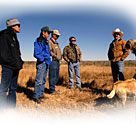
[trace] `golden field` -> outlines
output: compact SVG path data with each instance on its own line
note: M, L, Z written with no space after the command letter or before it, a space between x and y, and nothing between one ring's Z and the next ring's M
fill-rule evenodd
M74 112L72 111L81 112L91 112L97 110L107 109L111 109L111 108L115 107L115 105L121 106L119 102L117 101L116 100L114 104L113 101L106 98L106 94L108 94L112 89L112 83L113 85L112 78L111 69L109 64L94 62L90 64L91 63L85 62L81 62L80 69L80 73L82 85L82 92L77 89L69 89L68 86L68 79L67 64L63 63L61 63L60 68L59 80L56 86L56 90L60 92L60 94L58 95L52 95L48 94L49 83L48 82L48 74L47 77L45 87L45 92L44 94L49 98L45 100L40 104L36 104L33 100L34 83L35 79L36 73L35 63L33 63L25 62L25 63L22 70L20 71L18 80L17 97L17 109L22 110L27 109L31 111L38 111L43 112L47 111L52 112L50 111L63 112ZM125 78L128 79L132 78L135 74L135 64L133 65L125 65ZM74 78L74 82L76 82L75 77ZM1 67L0 70L1 72Z

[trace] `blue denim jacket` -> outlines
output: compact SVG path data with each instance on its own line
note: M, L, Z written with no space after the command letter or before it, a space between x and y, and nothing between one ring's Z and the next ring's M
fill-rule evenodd
M51 62L51 58L50 55L51 57L50 50L49 43L46 44L44 41L44 39L42 42L38 42L37 39L34 43L34 56L37 60L38 61L43 62L44 61L48 64L52 63Z

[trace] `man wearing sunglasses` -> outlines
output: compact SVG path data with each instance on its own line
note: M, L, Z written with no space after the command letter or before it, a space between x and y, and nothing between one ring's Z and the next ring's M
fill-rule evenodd
M115 82L119 80L125 81L123 80L125 80L124 75L124 62L123 62L125 59L129 54L129 49L126 48L126 41L121 39L122 35L123 37L123 31L122 33L118 27L115 31L112 31L112 36L113 34L114 39L110 45L109 48L108 53L108 57L111 63L112 74L113 76L113 81Z
M1 77L0 94L0 106L3 107L7 106L16 107L16 95L17 83L19 71L22 68L23 62L21 58L21 54L19 44L16 33L19 33L20 31L20 22L15 18L11 18L13 19L9 19L6 21L7 27L8 28L0 32L0 64L2 67ZM7 91L8 93L8 98L7 95Z
M70 90L72 88L74 88L73 73L73 69L75 70L76 82L76 87L80 89L81 91L81 85L80 76L80 72L79 68L80 66L79 62L81 61L81 53L80 49L76 44L76 38L72 36L72 37L69 38L70 43L64 48L63 53L63 57L64 59L68 64L69 80L69 86Z

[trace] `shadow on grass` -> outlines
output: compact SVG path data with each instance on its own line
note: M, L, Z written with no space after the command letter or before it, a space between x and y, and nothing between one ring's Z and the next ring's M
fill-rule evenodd
M59 77L59 79L57 83L56 84L56 85L61 86L67 87L67 83L65 81L63 77ZM30 77L26 84L26 87L34 87L35 80L34 80Z
M34 80L30 77L28 81L26 83L26 87L25 87L18 85L17 90L18 93L24 93L27 97L28 99L33 100L34 100L33 95L34 94L33 90L29 89L32 88L34 88L35 80ZM49 94L49 89L45 88L44 87L44 92Z
M104 104L108 104L112 105L116 103L114 102L120 101L118 97L119 96L115 96L111 99L106 98L108 97L102 97L95 99L96 103L95 107L96 106L100 106Z
M95 80L93 80L93 81L89 83L89 82L82 84L82 88L89 88L90 92L94 95L96 96L97 95L101 96L93 101L96 101L96 105L94 106L99 106L103 104L112 104L117 101L117 97L112 98L114 99L109 99L105 96L108 95L110 92L111 91L104 89L105 85L103 85L100 87L99 88L95 82Z
M64 79L63 76L61 77L59 77L59 79L57 83L56 84L56 85L61 86L68 87L68 85Z
M81 84L82 88L90 88L91 89L93 85L94 87L95 80L93 80L93 81L89 83L90 82L87 82L83 84L84 83Z
M26 84L27 89L29 87L31 87L29 88L34 87L35 80L34 80L30 77Z
M17 88L17 93L24 93L27 97L28 98L31 100L33 100L33 91L30 89L26 87L23 87L18 85Z

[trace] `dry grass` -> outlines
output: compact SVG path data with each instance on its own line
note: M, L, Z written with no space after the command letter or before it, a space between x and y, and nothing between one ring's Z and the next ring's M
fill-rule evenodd
M111 70L110 66L104 66L86 65L82 65L80 66L80 70L82 85L82 92L77 89L71 89L73 90L68 89L68 78L67 65L63 63L60 67L60 75L58 84L56 86L56 90L60 92L60 94L58 95L52 95L48 94L49 83L48 82L48 75L46 80L45 89L45 93L44 93L48 98L41 104L36 104L33 100L34 83L36 74L36 70L35 65L34 63L31 64L25 63L23 68L20 72L19 75L17 93L17 108L21 110L25 109L29 109L33 111L37 110L42 112L49 111L63 112L68 111L66 112L77 111L83 111L88 112L93 111L99 109L99 110L105 108L105 107L110 109L114 107L111 105L111 101L106 98L105 99L106 94L110 92L112 88L112 79ZM125 67L125 78L127 79L132 78L135 74L135 68L133 67ZM75 77L74 78L74 82L76 82Z

